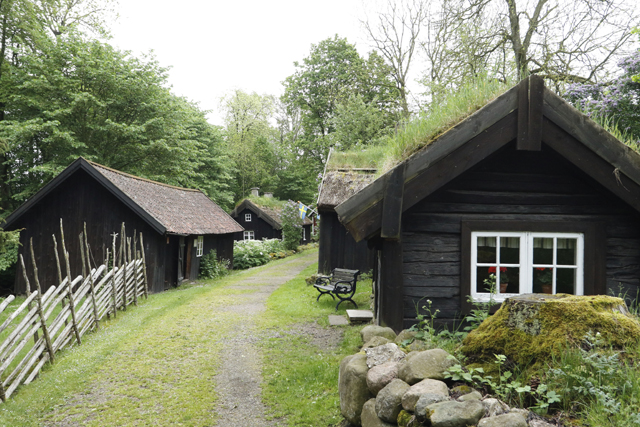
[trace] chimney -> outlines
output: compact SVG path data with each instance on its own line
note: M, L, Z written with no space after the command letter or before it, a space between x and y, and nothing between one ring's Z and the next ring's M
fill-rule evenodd
M265 192L264 195L265 198L273 198L273 193L271 192Z
M251 189L251 195L255 197L259 197L259 189L258 187L254 187L252 188Z

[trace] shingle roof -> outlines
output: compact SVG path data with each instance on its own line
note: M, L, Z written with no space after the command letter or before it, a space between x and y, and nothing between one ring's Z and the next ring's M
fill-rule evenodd
M102 175L145 211L165 227L167 233L178 234L223 234L243 231L242 227L220 207L199 190L181 188L145 179L124 173L92 162L88 162Z

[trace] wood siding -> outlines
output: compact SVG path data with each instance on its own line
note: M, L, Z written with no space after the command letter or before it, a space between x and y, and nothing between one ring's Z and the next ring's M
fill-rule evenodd
M374 266L374 250L368 248L367 240L356 242L343 225L339 222L337 214L333 211L320 211L321 218L319 228L319 257L318 272L324 274L328 274L335 268L357 269L363 272L368 272L372 270Z
M421 201L403 214L402 240L403 244L404 320L405 327L414 322L417 304L424 305L420 298L431 300L440 320L451 320L459 315L466 296L461 294L461 221L512 221L586 223L601 223L605 231L606 251L606 293L618 293L620 286L634 296L640 284L640 214L544 144L541 151L515 151L515 143L511 143Z
M234 219L247 231L254 231L255 240L270 239L276 238L281 239L282 237L282 231L274 229L269 223L258 217L258 214L248 209L244 209ZM234 233L234 240L243 240L243 232ZM245 214L251 214L251 221L245 221Z

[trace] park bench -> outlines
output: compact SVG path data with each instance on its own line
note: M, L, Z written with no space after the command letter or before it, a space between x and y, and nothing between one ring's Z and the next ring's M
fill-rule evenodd
M335 296L340 300L336 306L336 312L340 304L345 301L350 301L357 309L358 307L352 298L356 291L357 278L360 273L360 270L352 270L336 268L332 272L330 276L321 276L317 278L314 286L320 293L317 298L317 302L321 296L327 294L331 296L335 301Z

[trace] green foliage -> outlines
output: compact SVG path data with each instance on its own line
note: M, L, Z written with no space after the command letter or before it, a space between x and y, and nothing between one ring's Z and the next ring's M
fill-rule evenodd
M302 235L303 221L300 215L298 204L292 201L288 201L283 206L280 217L282 225L283 239L285 249L290 250L294 250L299 246Z
M474 300L471 296L467 296L467 301L472 304L474 308L470 310L469 315L465 317L465 321L467 321L469 325L464 328L467 333L478 328L482 322L484 322L490 315L491 308L498 303L495 302L496 289L496 278L495 274L490 274L488 279L485 279L484 284L489 292L489 301L483 302Z
M271 260L285 257L293 254L293 251L287 250L280 239L264 239L261 241L256 240L234 241L234 269L240 270L258 266L265 264Z
M405 340L400 344L407 349L413 341L420 340L434 347L438 347L448 351L453 351L459 344L466 334L455 329L451 332L448 328L443 327L438 330L435 326L435 321L440 310L432 310L432 300L426 300L426 305L422 306L422 311L418 309L419 301L416 305L416 318L418 322L410 327L409 330L416 333L412 338ZM362 277L367 277L371 280L370 276L365 273Z
M199 279L213 279L227 275L229 272L230 261L223 259L219 260L217 256L217 250L213 250L201 257L199 269Z

